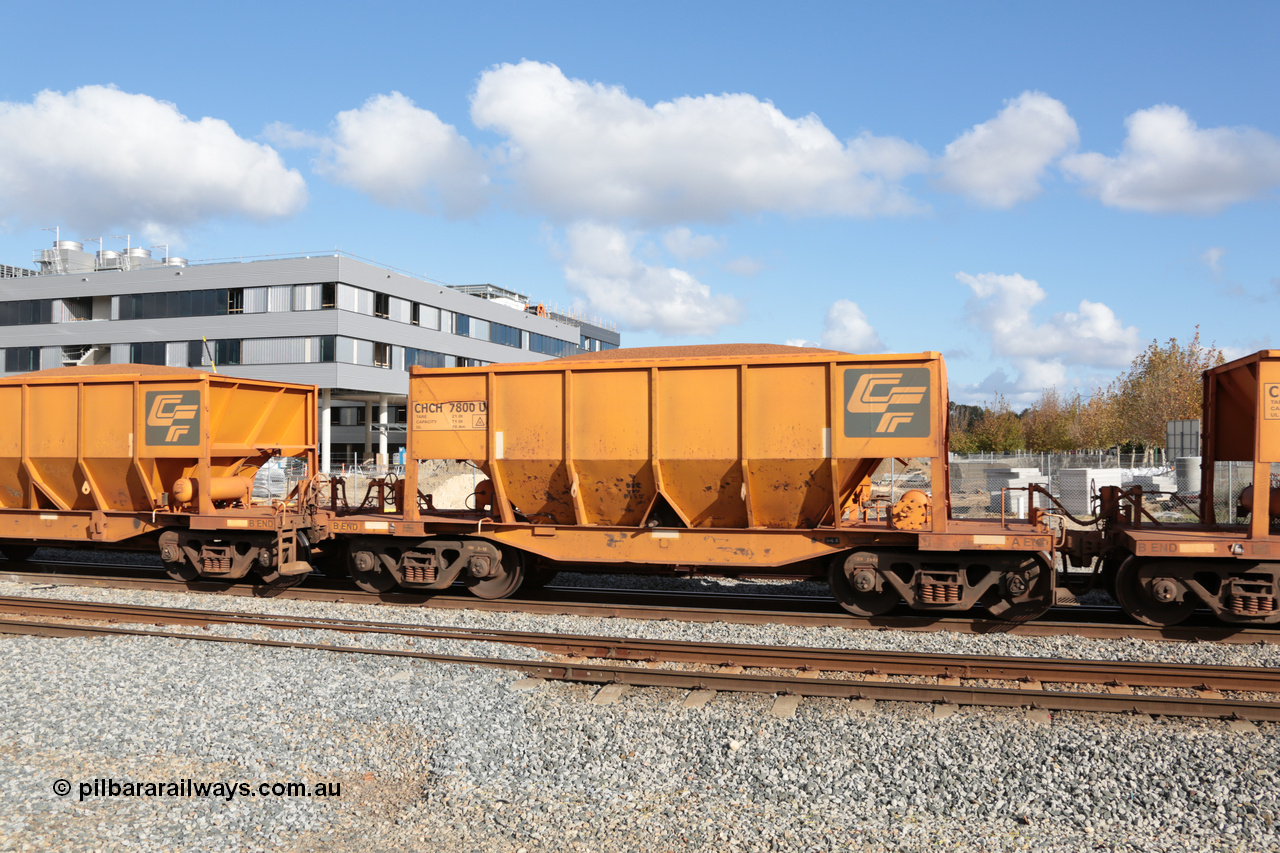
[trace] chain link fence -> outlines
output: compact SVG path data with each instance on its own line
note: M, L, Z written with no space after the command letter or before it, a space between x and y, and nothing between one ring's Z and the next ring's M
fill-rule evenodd
M1145 509L1160 522L1196 522L1196 515L1186 504L1198 509L1201 480L1200 458L1171 459L1171 464L1152 464L1152 455L1111 453L1010 454L950 455L952 514L959 518L1000 517L1002 488L1023 488L1032 483L1045 487L1071 514L1081 518L1093 515L1097 508L1095 497L1103 486L1143 487ZM1214 474L1214 517L1220 522L1234 523L1239 493L1252 483L1253 466L1251 462L1216 462ZM1024 491L1004 492L1004 509L1007 516L1027 517L1029 495ZM1035 498L1041 508L1050 509L1049 501L1041 496Z

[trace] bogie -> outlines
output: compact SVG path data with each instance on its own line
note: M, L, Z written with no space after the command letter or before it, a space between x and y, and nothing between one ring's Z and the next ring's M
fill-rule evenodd
M876 616L886 613L903 600L914 610L967 611L982 603L992 615L1005 621L1024 621L1040 615L1053 603L1054 576L1044 555L989 552L961 552L957 554L927 554L910 549L861 549L832 559L829 580L833 595L843 608L858 616Z

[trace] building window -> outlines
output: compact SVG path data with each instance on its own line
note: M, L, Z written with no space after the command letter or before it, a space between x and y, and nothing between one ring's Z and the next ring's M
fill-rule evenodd
M238 339L216 340L215 355L218 364L237 365L241 364L241 341Z
M22 372L40 369L40 349L36 347L7 347L5 351L5 371L9 373Z
M463 314L454 314L454 330L455 334L481 340L490 340L490 322Z
M241 341L237 339L208 340L190 341L188 345L188 364L192 367L230 365L239 365L241 361Z
M167 342L141 342L130 344L130 363L135 364L158 365L166 365Z
M243 288L234 288L227 291L227 301L226 314L241 314L244 310L244 293Z
M337 282L330 282L321 284L321 309L332 309L337 307Z
M414 366L427 367L433 368L446 366L446 356L438 352L409 348L405 349L405 370Z
M161 319L200 316L216 316L226 314L231 300L230 292L226 289L207 290L123 295L119 297L119 320L140 319ZM243 291L239 290L240 307L243 308Z
M318 361L324 363L330 363L335 361L336 355L336 336L333 335L319 336L319 354Z
M47 324L52 322L52 299L42 299L40 300L27 300L7 302L0 302L0 325L24 325Z
M373 363L375 367L389 368L391 365L391 345L385 343L373 342Z
M388 319L390 315L390 296L380 293L374 293L374 316L384 319Z
M490 334L489 338L491 342L511 347L520 348L522 344L521 331L517 328L501 324L494 322L490 322Z
M529 337L529 347L531 351L556 357L563 357L576 354L579 349L577 343L530 332Z

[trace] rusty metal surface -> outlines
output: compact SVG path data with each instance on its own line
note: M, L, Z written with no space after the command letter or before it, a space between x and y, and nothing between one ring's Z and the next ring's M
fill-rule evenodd
M897 630L915 632L998 633L1029 637L1075 636L1102 639L1124 638L1173 642L1216 642L1229 644L1280 643L1280 631L1270 628L1249 628L1226 625L1188 625L1163 628L1138 624L1049 620L1020 623L959 617L901 616L857 617L840 612L810 613L788 610L736 609L674 603L672 599L735 599L733 595L661 593L664 604L606 602L602 601L526 599L482 600L468 594L367 593L349 588L340 589L305 586L285 589L221 582L181 582L166 578L66 575L43 573L0 572L0 581L221 595L372 604L406 607L600 617L747 624L784 624L803 627L837 627L852 630ZM607 590L588 593L607 592L609 597L639 602L654 597L655 593L625 590ZM759 596L754 604L762 604L781 596ZM566 590L552 590L548 594L564 594ZM1069 614L1075 607L1058 612Z
M1280 703L1223 699L1033 690L1020 688L974 687L935 684L826 679L807 676L756 675L741 673L677 671L582 663L548 663L383 649L360 648L311 643L248 638L234 638L164 631L140 631L115 627L75 626L11 619L0 619L0 633L53 637L104 636L147 637L373 655L507 669L542 678L590 683L669 687L681 689L783 694L802 696L1004 707L1030 707L1054 710L1092 711L1275 721L1280 721Z
M495 516L509 525L520 515L537 524L739 530L750 528L791 530L835 526L869 494L868 479L880 461L890 457L943 459L933 470L931 529L944 533L947 524L945 447L946 369L938 353L868 356L799 348L760 352L688 347L678 357L583 359L456 369L412 369L410 380L409 480L416 480L417 459L470 459L495 481ZM701 556L709 544L691 539L673 548L682 563L721 562L716 556ZM408 506L406 520L416 520L416 506Z
M32 372L0 380L0 463L0 536L27 539L117 542L155 530L170 512L197 512L207 517L218 515L219 496L248 494L243 485L230 483L231 478L249 481L260 465L274 455L301 456L314 472L317 427L315 387L228 377L200 370L160 369L131 364ZM187 486L189 504L173 497Z
M356 633L378 633L429 639L457 639L519 645L553 653L609 660L675 662L773 669L932 676L951 678L1079 684L1111 683L1135 686L1263 692L1280 692L1280 669L1045 658L856 650L809 647L713 643L451 627L411 626L395 623L319 618L296 618L232 612L0 596L0 613L101 621L196 625L249 625L279 629L320 629Z

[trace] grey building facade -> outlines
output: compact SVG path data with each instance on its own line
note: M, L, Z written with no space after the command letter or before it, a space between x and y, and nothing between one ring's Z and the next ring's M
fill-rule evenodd
M137 363L211 368L230 375L313 384L321 387L321 435L326 469L333 470L379 452L393 456L403 444L409 366L473 366L495 362L534 361L619 346L617 330L577 317L548 312L520 294L487 284L450 288L340 252L239 261L190 264L180 258L153 259L147 249L85 252L81 243L57 240L53 249L37 252L34 270L0 265L0 366L4 375L46 368L109 363Z

